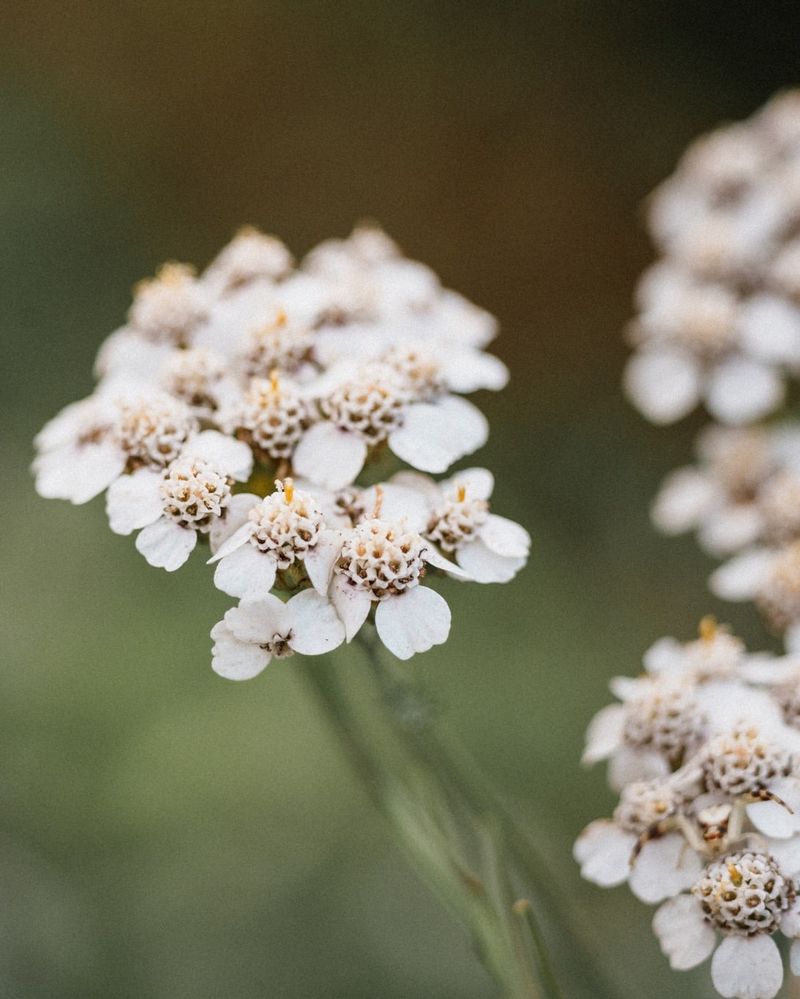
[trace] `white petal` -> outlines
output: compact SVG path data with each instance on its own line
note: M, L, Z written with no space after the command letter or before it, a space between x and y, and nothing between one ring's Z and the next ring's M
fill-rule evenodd
M669 773L669 765L661 754L655 751L642 750L623 745L616 750L610 759L608 773L608 780L611 787L618 791L633 781L642 780L665 776Z
M334 564L342 548L342 538L338 532L330 530L324 530L320 534L314 547L307 552L303 560L304 565L310 581L318 593L325 596L329 588Z
M251 600L265 597L274 585L277 565L275 559L270 554L262 552L251 544L245 543L220 559L216 566L214 577L214 585L223 592L234 597Z
M290 645L294 651L304 655L318 655L323 654L341 645L345 638L344 626L332 604L313 589L308 589L291 598L286 606L291 629Z
M643 661L645 668L649 673L676 672L686 668L687 662L687 657L682 644L672 637L665 637L656 641L644 654Z
M795 836L788 839L776 839L767 841L768 852L777 862L782 872L795 880L800 872L800 836Z
M675 351L645 350L634 355L628 362L624 376L625 388L631 400L648 420L657 424L672 423L686 415L698 404L700 392L700 371L694 359L689 355Z
M800 654L800 622L789 626L783 636L784 646L787 652L791 654Z
M218 675L231 680L246 680L258 675L270 662L271 654L256 644L241 641L236 638L223 620L215 625L211 632L214 643L212 650L212 667Z
M739 357L734 357L720 365L711 375L706 390L706 402L709 412L722 422L739 425L751 422L767 414L781 403L784 395L784 385L781 377L774 369Z
M792 943L790 950L790 968L793 975L800 975L800 941L796 940Z
M404 526L408 531L421 532L427 525L430 514L430 504L426 496L419 490L393 481L383 484L379 487L373 486L362 491L359 497L359 503L367 512L368 517L378 503L378 487L381 491L380 506L380 519L399 526Z
M454 392L462 394L469 394L482 389L497 391L505 387L508 381L509 375L507 367L497 358L481 351L463 348L453 350L443 349L440 372L449 389Z
M135 546L151 565L163 568L167 571L174 571L184 564L197 544L197 533L193 530L182 527L170 519L162 518L145 527L136 538Z
M757 294L749 298L741 309L738 322L741 341L749 355L763 361L780 364L797 364L800 359L800 312L785 299L765 294Z
M124 472L126 460L120 449L111 441L81 446L68 446L49 451L38 456L33 467L36 478L36 490L43 498L64 499L76 504L83 504L98 495Z
M520 525L506 518L494 514L490 514L479 532L480 539L493 553L509 558L526 558L529 552L531 541L528 531Z
M471 578L467 572L462 568L445 557L440 553L432 543L428 542L422 551L421 556L425 562L457 578L463 579L467 579Z
M295 472L314 483L334 490L343 488L353 482L361 470L367 455L367 446L364 440L355 434L341 429L326 421L316 424L307 430L297 445L292 459Z
M712 592L722 599L734 601L748 601L754 598L766 580L775 559L775 553L766 548L753 548L734 557L717 569L710 578L709 585Z
M623 706L618 704L612 704L603 708L594 716L589 724L586 735L586 744L582 759L583 764L591 764L608 758L620 745L625 717L625 710Z
M613 822L606 820L598 820L587 826L574 845L573 852L575 859L581 866L581 875L586 879L602 887L610 887L623 883L629 875L631 856L636 843L636 836L624 832Z
M698 539L702 547L711 554L720 557L734 553L757 541L764 528L763 516L755 503L740 503L722 508L707 518L700 528Z
M433 509L441 500L441 488L446 483L438 483L428 475L409 469L404 469L394 474L391 478L390 483L417 491L423 495L429 507Z
M233 534L248 521L249 511L262 499L256 495L249 493L239 493L231 496L226 510L223 517L213 518L209 535L211 553L216 553L224 541Z
M773 999L780 989L783 981L783 967L779 951L772 937L761 934L753 937L729 936L724 939L714 954L711 967L712 980L715 988L724 999Z
M462 487L465 489L467 497L472 499L489 500L494 489L494 476L489 470L481 467L474 467L458 471L447 480L440 484L443 490L450 492Z
M344 576L336 575L333 580L329 596L345 629L346 641L350 642L357 633L367 618L372 602L368 593L357 589Z
M780 920L780 928L782 933L788 937L796 937L800 936L800 901L796 900L790 909L783 913Z
M703 866L699 857L688 845L681 834L670 833L660 838L647 841L637 857L630 875L629 882L632 891L640 900L650 904L657 903L691 887L700 876Z
M111 530L118 534L127 535L156 521L163 514L163 500L160 489L163 478L161 474L145 468L141 468L132 474L121 476L109 486L106 498L106 509Z
M475 539L460 546L456 554L457 561L473 581L481 583L504 583L510 581L524 566L527 561L526 557L510 558L492 552L481 539Z
M480 411L465 400L453 396L436 403L419 403L409 406L405 415L403 425L390 435L388 442L393 453L413 467L430 473L440 473L446 471L458 459L482 446L488 437L488 425Z
M690 467L676 470L669 475L662 485L651 509L651 517L656 527L664 533L670 535L679 534L697 527L701 519L712 506L717 495L716 490L708 475Z
M216 563L237 551L247 543L254 533L256 529L256 525L248 518L240 527L227 537L225 541L220 544L213 556L207 560L208 565Z
M269 642L275 634L286 636L290 632L289 614L284 603L274 595L268 594L256 600L243 601L236 607L229 609L224 616L224 622L238 640L262 645Z
M656 912L652 922L653 931L658 939L662 951L669 960L672 969L682 971L695 967L707 959L713 950L716 942L716 933L705 920L700 902L692 895L683 894L664 902Z
M250 447L243 442L214 430L206 430L191 439L187 444L183 453L186 456L201 458L209 462L215 469L240 481L245 481L249 478L253 464L253 457Z
M451 616L447 603L437 592L425 586L417 586L398 595L392 596L379 603L376 610L375 621L378 634L386 648L400 659L405 660L434 646L444 643L449 635Z
M771 780L768 786L771 792L781 798L787 807L774 801L759 802L748 805L746 809L748 817L755 827L766 836L785 839L795 835L800 829L800 781L792 777L784 777Z

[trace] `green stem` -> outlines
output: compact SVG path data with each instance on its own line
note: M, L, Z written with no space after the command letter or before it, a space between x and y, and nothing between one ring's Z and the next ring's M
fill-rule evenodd
M451 911L470 931L481 959L506 994L514 999L562 999L538 922L533 903L520 897L514 886L520 874L530 873L532 861L520 865L512 856L521 842L509 819L471 767L453 763L434 734L427 705L395 665L385 658L371 625L365 625L359 638L366 657L349 656L335 664L319 659L304 659L301 667L375 803L389 821L407 855ZM548 918L553 919L553 909L547 903Z

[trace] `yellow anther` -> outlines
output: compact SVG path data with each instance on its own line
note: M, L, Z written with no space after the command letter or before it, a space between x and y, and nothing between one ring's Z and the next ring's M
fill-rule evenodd
M283 482L283 496L286 503L288 504L292 502L294 495L294 484L292 478L286 478Z
M701 639L706 642L712 642L716 637L718 633L719 627L715 618L709 615L702 618L699 625L699 634Z
M466 485L458 485L457 490L457 502L462 503L465 501L466 495Z
M284 309L279 308L276 314L276 316L273 322L273 328L277 329L286 326L288 319L287 315Z
M743 881L743 876L739 869L732 863L728 863L727 866L729 877L734 886L739 887Z
M273 368L269 374L270 386L273 392L279 392L280 388L279 376L279 372L277 368Z

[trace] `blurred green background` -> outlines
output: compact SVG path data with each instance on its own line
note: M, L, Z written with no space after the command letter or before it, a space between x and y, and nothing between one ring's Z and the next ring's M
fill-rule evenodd
M649 912L623 889L606 893L580 882L570 859L571 843L583 824L613 806L601 772L578 767L584 724L606 700L607 677L637 671L644 647L665 632L689 639L702 613L716 612L754 642L767 642L753 612L716 605L703 586L709 566L690 540L662 540L650 529L646 507L662 474L688 457L697 419L670 431L650 428L624 403L618 385L625 350L620 337L636 275L652 256L638 216L641 201L695 135L723 119L744 116L798 75L800 17L788 5L721 2L344 2L14 0L0 7L0 316L5 441L3 667L0 673L0 995L15 997L470 999L496 994L464 939L395 849L288 661L250 684L225 684L210 670L208 631L227 605L200 561L171 577L148 567L128 540L109 533L100 500L80 509L35 498L28 473L32 435L58 408L89 391L97 343L124 318L132 283L169 257L204 264L242 222L279 233L297 253L369 215L453 286L500 316L504 331L495 348L513 370L510 389L478 400L493 421L491 442L477 458L498 473L497 508L527 524L536 539L528 571L507 587L451 587L455 626L448 645L414 661L444 716L536 833L552 864L553 885L596 927L590 945L610 969L619 997L709 996L708 972L673 977L649 932Z

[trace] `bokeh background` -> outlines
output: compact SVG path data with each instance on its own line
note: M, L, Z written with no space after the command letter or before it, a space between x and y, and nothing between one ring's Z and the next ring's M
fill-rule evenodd
M694 426L653 430L625 405L618 387L633 281L652 255L641 227L640 204L693 136L726 118L742 117L800 74L800 17L792 5L736 2L492 2L408 0L169 2L165 0L14 0L0 6L0 373L3 383L3 651L0 675L0 995L13 997L191 999L474 999L496 995L465 940L397 852L288 661L248 685L226 684L210 672L208 630L226 606L199 561L172 578L148 567L129 541L108 532L101 501L80 509L35 498L27 472L33 434L58 408L89 391L96 344L123 319L132 283L169 257L204 264L243 221L280 234L297 253L369 215L452 285L500 316L504 333L495 347L514 373L507 392L478 400L492 418L492 440L478 457L498 473L497 506L528 525L536 540L528 571L507 587L454 587L454 636L414 665L456 732L533 829L552 866L552 884L594 927L589 943L622 997L707 996L707 974L670 975L649 931L649 912L622 889L604 893L578 881L569 852L579 828L613 804L601 774L578 767L584 724L604 702L610 674L637 671L643 649L662 633L689 639L702 613L716 612L754 642L767 642L753 612L717 605L704 590L708 564L691 541L662 540L648 526L647 505L662 474L688 457Z

